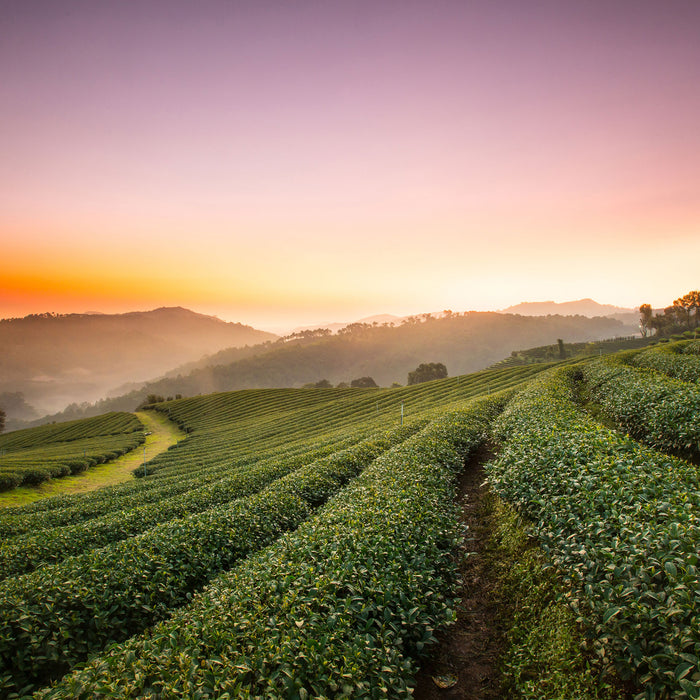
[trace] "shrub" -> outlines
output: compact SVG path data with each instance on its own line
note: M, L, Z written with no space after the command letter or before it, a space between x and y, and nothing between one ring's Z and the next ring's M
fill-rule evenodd
M4 472L0 474L0 491L4 491L13 489L19 486L22 482L22 475L16 472Z
M95 464L95 460L88 460L74 459L76 460L71 460L68 464L71 474L77 474L82 472L86 470L90 466L90 461L94 462Z
M46 469L34 468L36 469L29 469L23 472L23 485L37 485L52 478L50 474Z

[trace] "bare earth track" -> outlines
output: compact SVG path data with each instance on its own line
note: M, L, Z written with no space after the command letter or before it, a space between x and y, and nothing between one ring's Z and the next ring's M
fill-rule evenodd
M163 415L155 411L143 411L135 414L144 425L144 430L148 433L145 443L128 453L108 463L95 466L80 474L53 479L36 487L22 487L0 494L0 507L8 507L24 505L51 496L91 491L101 487L115 484L135 478L131 471L142 464L145 459L150 460L186 436L183 432Z
M414 696L417 700L496 700L502 698L498 682L497 664L501 651L501 635L497 618L495 575L488 568L484 554L490 540L491 520L482 502L488 489L484 484L483 464L493 456L483 448L466 465L460 476L458 497L462 506L461 520L466 529L466 537L460 569L462 585L456 623L439 637L439 642L417 676L417 685Z

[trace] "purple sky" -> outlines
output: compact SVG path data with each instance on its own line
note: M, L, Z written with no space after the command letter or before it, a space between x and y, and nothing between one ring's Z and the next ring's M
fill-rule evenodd
M0 278L0 317L43 311L122 310L177 304L257 325L349 319L373 313L413 313L443 309L500 308L523 300L593 298L607 303L664 305L699 284L700 214L700 2L250 2L93 2L5 0L0 7L0 108L4 117L0 138L0 229L3 233L3 274Z

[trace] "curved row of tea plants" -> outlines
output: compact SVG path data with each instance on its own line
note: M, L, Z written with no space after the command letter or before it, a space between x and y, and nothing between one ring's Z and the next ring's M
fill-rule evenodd
M78 554L126 539L167 521L195 514L257 492L272 482L328 454L331 448L315 449L294 457L261 461L245 468L240 467L231 471L229 476L187 491L169 498L160 490L161 500L130 508L128 499L124 501L121 509L76 524L29 532L25 534L0 543L0 580L29 572L43 564L54 563ZM336 444L334 452L344 447Z
M544 374L517 396L495 424L495 434L502 444L501 456L487 468L489 481L498 494L517 507L530 519L546 553L571 584L570 603L587 622L600 655L614 664L621 678L632 678L645 690L638 698L697 698L700 675L700 492L700 470L687 462L656 451L600 425L583 413L574 403L573 370Z
M29 570L41 561L48 561L55 556L61 558L81 551L81 541L95 548L106 541L101 539L91 544L89 531L112 542L132 535L167 519L194 513L243 495L242 489L253 488L255 483L264 485L267 473L269 480L356 443L364 436L358 431L352 440L319 441L311 450L307 445L275 451L274 456L267 459L243 459L233 464L227 461L221 468L211 468L205 473L198 472L182 477L151 482L138 482L140 489L132 483L92 492L79 499L66 499L67 507L41 511L13 512L0 515L0 534L7 538L0 546L0 578L10 575L10 569L3 572L4 565L17 558L22 559L21 549L26 548L29 559L22 570ZM144 515L145 520L139 525L137 512ZM65 542L67 549L62 552L60 541ZM125 530L123 536L119 536L119 529Z
M148 464L149 474L164 476L176 473L183 468L183 462L189 463L185 449L195 449L194 437L205 434L212 453L219 454L226 450L239 452L243 447L257 451L261 442L271 445L286 441L289 434L306 440L311 425L314 431L333 432L360 425L381 429L400 421L402 403L406 419L418 417L433 409L448 409L456 404L487 392L496 392L522 383L543 370L546 366L530 366L495 370L485 370L474 374L405 387L386 389L262 389L223 393L158 404L154 407L191 432L191 437L177 448L161 455L154 464Z
M111 412L96 417L49 424L42 426L18 430L0 435L0 450L14 450L47 445L53 443L62 443L94 437L123 434L144 430L144 426L134 414L122 412Z
M230 408L223 412L212 432L195 433L147 464L149 479L119 485L80 497L72 496L55 497L21 508L0 510L0 534L7 537L58 525L74 524L111 511L115 512L138 505L158 501L226 477L234 470L273 457L283 458L309 452L309 440L312 435L317 457L329 454L341 446L352 444L382 426L371 427L351 422L337 430L329 431L322 418L311 415L308 405L296 413L286 424L278 423L275 428L275 440L268 439L268 428L262 420L260 426L251 421L236 420ZM220 402L228 402L237 407L241 414L251 413L244 400L252 392L232 392L218 397ZM265 412L272 418L275 414L276 391L266 391ZM187 401L202 401L202 410L207 411L208 396ZM154 477L158 463L167 467ZM54 511L50 514L39 515L45 511Z
M481 393L519 384L542 370L542 365L501 370L487 370L467 376L396 389L372 390L251 390L218 394L165 403L158 406L190 431L189 437L147 464L148 478L140 484L126 483L79 497L65 496L50 498L25 507L0 511L0 536L7 537L50 527L77 523L111 511L117 511L169 497L226 476L232 469L274 456L288 455L290 450L307 451L311 434L316 446L325 445L327 449L336 449L339 442L357 441L358 432L365 435L399 422L403 403L407 419L418 417L435 408L448 408L454 403ZM197 417L208 425L207 429L188 424L187 420L195 421ZM39 511L62 511L40 517ZM152 482L164 481L162 487Z
M22 486L36 485L48 480L82 472L94 465L110 461L136 448L145 441L144 426L134 415L123 413L113 413L94 419L58 424L16 431L0 437L0 492Z
M672 377L685 381L696 383L700 381L700 358L697 353L687 352L688 346L692 352L694 344L686 342L658 345L631 358L630 362L633 366L656 370Z
M698 456L700 452L700 386L671 378L657 372L629 367L618 360L612 359L593 362L582 367L589 397L600 405L605 415L612 419L619 427L639 439L656 448L686 455Z
M419 426L407 426L362 442L278 480L259 493L187 518L174 520L128 540L75 557L15 579L9 579L0 584L0 690L16 692L24 687L47 682L111 641L119 641L139 631L186 602L194 590L221 571L276 539L282 532L297 527L312 511L380 454L415 431Z
M334 697L338 698L401 697L409 695L418 655L435 640L435 630L453 620L453 586L456 570L453 548L459 539L453 498L455 478L467 453L482 442L490 418L499 410L503 399L479 401L469 409L438 418L412 438L383 455L309 521L213 583L189 605L145 635L111 648L51 689L38 694L45 698L89 698L99 695L160 698Z

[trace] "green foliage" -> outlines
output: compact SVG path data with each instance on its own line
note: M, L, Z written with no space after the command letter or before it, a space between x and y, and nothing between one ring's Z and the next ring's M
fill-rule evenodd
M499 494L527 516L548 557L570 584L569 606L587 623L597 655L616 667L621 679L633 679L644 688L644 698L695 698L700 675L697 591L700 587L698 552L700 548L700 474L697 466L655 451L595 423L574 404L573 378L577 370L564 369L540 376L518 395L496 423L496 435L503 445L502 453L489 470L489 481Z
M200 514L168 522L142 535L82 555L0 584L0 678L0 688L15 690L44 682L59 675L92 652L112 641L122 640L167 615L170 609L186 603L193 587L200 586L221 570L228 569L236 561L269 544L283 532L297 527L313 510L387 448L411 434L418 426L395 429L392 433L368 440L309 465L273 483L258 494L217 507Z
M518 385L539 372L541 368L518 368L481 373L397 389L256 390L194 397L158 405L158 409L189 430L187 439L149 463L149 477L81 496L61 496L16 509L0 511L0 564L8 578L0 584L0 623L1 695L24 685L39 686L113 641L120 640L171 614L211 578L295 526L356 473L359 462L370 459L379 442L367 439L399 423L399 405L405 404L408 425L396 434L398 440L420 427L427 416L461 405L470 397ZM430 457L438 449L439 439L419 454ZM32 573L19 574L39 565Z
M524 700L612 700L619 695L583 651L586 647L585 636L571 609L566 603L566 588L560 576L526 532L526 525L513 508L492 495L488 513L496 524L489 554L490 564L497 572L500 621L504 636L504 648L500 664L504 696Z
M638 354L631 358L630 362L633 366L653 369L674 378L696 383L700 382L700 359L697 355L697 343L687 341L678 343L660 345Z
M437 379L442 379L447 377L447 369L443 363L422 363L414 370L408 373L407 385L413 385Z
M144 442L143 425L134 415L122 413L113 413L95 418L16 431L0 436L0 490L6 490L22 485L37 485L49 479L77 473L96 463L108 461L133 449Z
M688 456L700 456L700 424L696 418L700 413L700 387L655 372L629 367L620 359L614 358L589 363L582 370L587 383L587 388L590 398L599 404L603 412L623 430L657 448ZM633 357L631 361L635 362L638 357Z
M32 532L39 536L40 531L75 524L102 517L109 519L125 514L124 532L134 534L136 516L131 511L143 505L159 502L163 507L163 519L200 511L207 504L223 503L241 494L228 492L236 488L237 472L270 462L297 469L300 459L316 459L353 444L377 430L395 425L400 419L400 404L404 403L408 419L415 419L438 408L444 409L485 392L495 392L522 383L541 371L542 367L519 368L487 371L409 388L362 390L331 389L323 392L291 389L255 390L214 394L186 399L162 406L161 410L188 432L188 438L148 463L148 478L135 483L125 483L80 496L61 496L43 500L28 506L0 511L0 537L7 538ZM144 526L153 526L150 519L144 518ZM180 502L169 500L182 495ZM34 561L35 554L29 554L28 560Z
M330 381L326 379L323 379L316 382L305 384L303 388L332 388L332 385Z
M351 380L350 385L351 388L375 388L378 386L372 377L366 376Z
M453 495L455 475L467 454L481 442L489 420L503 404L503 398L439 418L418 434L381 456L311 519L273 545L216 580L189 605L145 635L113 647L40 696L44 698L87 698L104 691L116 696L189 697L401 697L409 695L418 656L434 641L436 629L454 620L453 586L456 572L452 549L459 541Z

